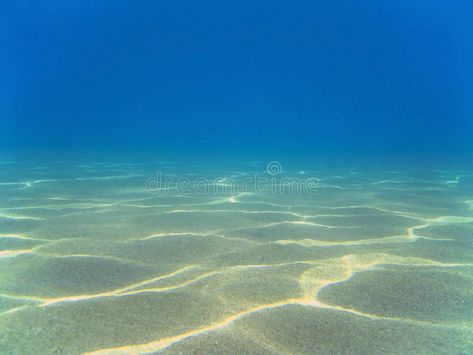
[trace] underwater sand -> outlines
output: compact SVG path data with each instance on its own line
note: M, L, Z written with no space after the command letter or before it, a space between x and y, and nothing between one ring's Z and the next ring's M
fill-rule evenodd
M369 167L354 169L308 165L285 171L284 176L319 179L316 193L246 191L202 193L196 191L181 194L172 187L159 192L147 192L146 181L159 170L169 177L232 178L234 182L265 170L265 162L222 164L185 164L157 161L116 161L92 160L31 162L1 158L0 181L0 354L126 354L179 353L216 354L411 353L473 353L473 170Z

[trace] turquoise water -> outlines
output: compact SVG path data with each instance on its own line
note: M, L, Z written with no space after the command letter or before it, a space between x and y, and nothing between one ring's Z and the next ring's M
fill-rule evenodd
M435 169L409 164L349 164L319 164L308 162L286 167L283 162L243 161L185 162L130 158L57 160L7 159L1 160L0 250L0 347L5 354L89 353L106 354L176 353L467 353L473 350L473 197L473 171L449 165ZM242 180L252 181L259 177L261 186L249 185L242 191ZM187 189L177 186L175 178L187 179ZM288 177L298 189L281 188ZM170 182L156 186L158 173ZM317 182L309 188L305 183Z
M473 354L473 2L469 0L335 0L259 0L143 0L0 1L0 347L0 355L99 354Z

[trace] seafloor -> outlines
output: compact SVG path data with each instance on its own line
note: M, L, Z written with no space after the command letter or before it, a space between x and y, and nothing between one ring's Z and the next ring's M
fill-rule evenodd
M39 161L3 158L0 162L0 354L130 354L163 352L170 353L222 354L405 353L473 353L473 170L439 166L427 169L414 165L333 166L305 164L275 172L259 186L238 186L242 179L265 175L265 162L180 163L156 160L145 162L101 159L63 160L56 158ZM316 178L316 190L305 191L265 189L264 184L277 185L283 177L293 177L293 184L302 184ZM179 177L199 182L198 189L179 191L175 183ZM174 182L158 189L150 183L157 172ZM219 189L230 183L238 185L234 190Z

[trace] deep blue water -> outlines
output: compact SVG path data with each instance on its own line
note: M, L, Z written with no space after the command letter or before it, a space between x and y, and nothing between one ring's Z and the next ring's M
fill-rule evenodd
M468 154L472 148L473 119L473 2L464 0L332 1L148 1L2 1L0 18L0 64L3 69L0 78L0 149L9 151L30 150L99 150L176 153L185 155L191 152L256 155L260 153L298 155L362 153L429 154Z
M164 0L54 0L0 1L0 354L373 354L473 354L473 2L469 0L304 0L292 1L204 0L200 1Z

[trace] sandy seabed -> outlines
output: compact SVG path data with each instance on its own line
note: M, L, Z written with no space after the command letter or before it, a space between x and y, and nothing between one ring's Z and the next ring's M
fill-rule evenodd
M49 161L41 163L0 159L0 354L122 354L177 353L215 354L412 353L473 353L473 172L457 169L422 170L411 167L330 168L309 165L280 173L303 182L312 177L318 180L317 191L305 192L244 191L180 192L171 185L159 191L148 191L147 182L158 170L166 177L206 178L210 185L228 178L235 182L265 170L265 162L197 165L160 161Z

